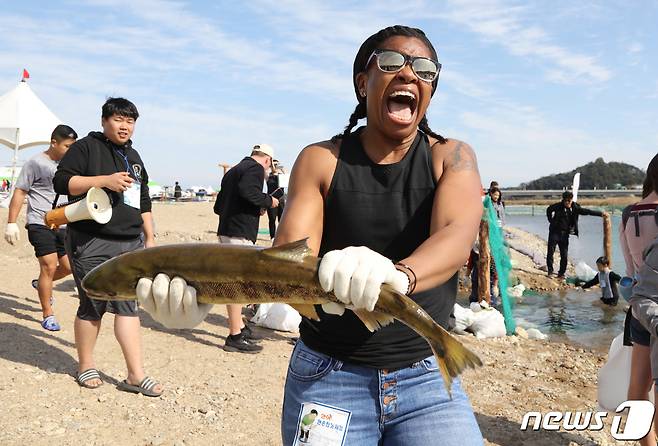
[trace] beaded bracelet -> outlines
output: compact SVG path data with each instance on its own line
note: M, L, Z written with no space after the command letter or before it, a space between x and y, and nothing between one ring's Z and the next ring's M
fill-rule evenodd
M405 270L409 272L413 280L410 280L409 287L408 285L407 295L411 295L415 289L416 285L417 279L416 275L412 268L405 264L398 261L395 265L396 267L400 267L405 269ZM409 277L409 274L406 275Z

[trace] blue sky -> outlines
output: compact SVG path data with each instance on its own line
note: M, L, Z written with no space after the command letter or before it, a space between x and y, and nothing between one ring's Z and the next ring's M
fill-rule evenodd
M351 67L358 47L368 35L396 22L422 28L436 47L443 66L438 89L428 112L429 125L438 133L470 143L477 153L484 183L496 178L503 186L513 186L540 176L568 170L599 157L645 168L658 147L658 2L604 2L476 0L393 0L325 2L312 0L188 1L124 0L46 1L27 0L4 3L0 23L0 94L17 85L23 66L29 70L31 87L58 117L82 134L100 128L100 107L107 96L124 96L135 102L141 113L133 139L153 179L167 185L178 179L184 185L219 184L219 162L237 163L259 141L274 145L278 158L290 167L301 147L327 138L343 129L355 104L351 82ZM0 148L0 165L10 164L11 152ZM38 148L21 151L22 161L37 152Z

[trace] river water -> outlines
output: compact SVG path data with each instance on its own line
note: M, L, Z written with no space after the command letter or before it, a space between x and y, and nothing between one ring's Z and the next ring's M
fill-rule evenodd
M601 304L599 300L601 293L600 288L594 287L588 290L572 289L540 294L526 291L522 299L514 306L514 313L517 324L526 327L535 327L549 336L550 340L574 343L598 350L603 350L608 348L612 339L623 330L623 322L627 305L623 298L617 307L611 307ZM579 220L579 237L571 237L569 247L569 256L574 264L582 260L595 269L595 259L603 254L603 226L601 217L581 216ZM533 216L532 208L523 206L509 206L506 224L535 234L546 240L548 235L548 222L545 215L545 207L535 207ZM612 270L624 277L625 265L619 246L618 229L621 218L620 209L606 209L612 212L613 238L613 257ZM559 267L556 261L555 270Z

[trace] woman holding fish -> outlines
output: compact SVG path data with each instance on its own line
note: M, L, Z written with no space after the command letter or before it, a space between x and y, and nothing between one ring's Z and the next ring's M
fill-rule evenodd
M379 31L362 43L353 65L353 84L358 103L345 131L329 140L309 145L301 152L292 171L287 206L274 243L275 247L307 237L311 251L321 257L318 275L323 290L334 293L337 301L316 307L320 320L304 317L300 327L300 338L291 357L285 391L282 424L283 445L294 445L300 441L328 445L411 445L415 444L480 445L484 442L471 408L459 380L445 381L430 347L415 331L397 321L371 333L360 316L376 308L383 284L411 297L442 326L447 328L457 292L457 272L466 260L478 230L482 210L481 185L475 155L466 143L441 137L430 129L425 115L437 85L441 66L432 44L421 30L395 25ZM151 306L155 319L177 319L171 308L184 308L190 323L198 323L209 308L200 308L196 317L188 286L180 279L173 279L167 296L185 303L166 306L157 311ZM148 281L140 281L140 300L155 292ZM310 427L303 423L311 413L317 414ZM366 118L366 125L353 131L360 118ZM444 354L450 355L454 345L446 344ZM168 279L155 277L161 283Z

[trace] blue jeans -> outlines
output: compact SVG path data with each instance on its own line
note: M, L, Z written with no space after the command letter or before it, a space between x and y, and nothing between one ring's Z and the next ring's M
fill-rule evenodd
M453 380L451 401L448 395L434 357L430 357L403 369L392 371L373 369L346 363L312 350L299 339L290 360L285 388L281 431L284 446L293 446L298 444L300 409L303 403L317 403L352 412L343 445L375 446L398 446L433 444L448 446L460 446L483 445L483 438L469 402L458 379Z

